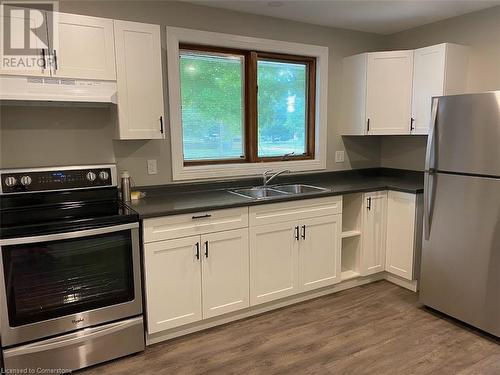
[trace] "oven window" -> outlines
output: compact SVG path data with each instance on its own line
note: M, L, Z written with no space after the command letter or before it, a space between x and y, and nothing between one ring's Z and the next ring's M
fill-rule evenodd
M5 281L10 326L17 326L63 316L133 300L134 294L133 267L131 230L127 230L95 236L30 244L4 246L2 249Z

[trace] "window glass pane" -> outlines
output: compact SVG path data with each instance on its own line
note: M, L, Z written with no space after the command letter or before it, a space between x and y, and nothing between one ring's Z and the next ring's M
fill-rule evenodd
M244 81L244 57L225 54L185 51L181 51L180 62L183 140L184 160L235 159L244 155L243 138L243 129L244 97L243 93Z
M258 94L258 157L282 156L293 152L296 156L306 153L306 134L306 107L307 100L306 87L307 65L302 63L282 62L259 60L257 64Z

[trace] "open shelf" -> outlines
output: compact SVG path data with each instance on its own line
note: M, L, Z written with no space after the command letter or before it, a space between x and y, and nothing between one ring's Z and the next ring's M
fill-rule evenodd
M341 237L343 238L347 238L352 237L359 236L361 235L361 231L357 230L348 230L350 231L345 231L341 233Z
M341 264L341 280L343 281L355 278L360 276L361 237L362 235L361 229L363 198L363 193L355 193L351 194L343 195L342 222L342 231L341 235L342 241Z
M341 265L341 279L342 281L354 278L360 276L359 268L360 262L361 238L358 234L357 236L350 236L342 238Z
M359 277L360 275L360 273L352 270L348 270L341 272L341 281L343 281Z
M361 193L357 193L353 194L348 194L343 196L342 221L342 228L343 234L348 233L352 235L359 235L361 226L361 218L362 210L363 198Z

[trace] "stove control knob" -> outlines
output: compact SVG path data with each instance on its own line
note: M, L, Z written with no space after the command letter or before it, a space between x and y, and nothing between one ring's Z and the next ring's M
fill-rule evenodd
M109 176L109 173L106 171L101 171L99 174L99 178L104 181L108 180Z
M32 180L30 176L26 175L27 176L22 176L20 180L22 185L27 186L31 184Z
M96 174L93 172L88 172L86 176L87 180L92 182L95 181L96 177Z
M4 182L7 187L11 187L17 184L17 179L14 177L10 176L5 179Z

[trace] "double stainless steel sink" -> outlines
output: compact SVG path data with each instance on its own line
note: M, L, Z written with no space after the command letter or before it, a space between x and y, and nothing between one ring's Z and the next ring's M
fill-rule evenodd
M263 186L258 187L246 188L233 190L229 190L229 192L237 195L252 199L268 199L288 196L293 195L304 195L325 192L331 191L328 189L309 185L299 184L289 184L287 185Z

